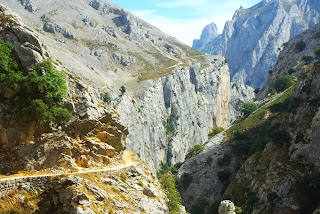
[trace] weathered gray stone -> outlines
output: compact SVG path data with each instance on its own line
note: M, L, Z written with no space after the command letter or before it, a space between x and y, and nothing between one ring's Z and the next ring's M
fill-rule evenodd
M202 32L200 39L197 39L193 40L193 44L192 47L197 50L202 51L205 49L209 42L210 42L216 38L219 34L218 33L218 29L215 23L211 23L206 26L205 27Z
M235 211L234 203L233 202L228 200L224 200L223 202L222 200L219 206L219 214L236 214Z
M207 49L206 52L211 53L216 52L216 48L221 50L216 53L228 57L232 80L234 82L250 85L255 88L261 88L266 82L269 70L276 62L281 46L292 38L318 23L320 19L320 2L316 0L304 0L300 1L284 0L268 1L270 0L264 0L256 5L248 9L242 7L236 11L231 21L226 22L221 38L221 42L212 47L211 51ZM213 36L212 41L215 39Z
M113 59L119 63L124 66L128 66L129 64L137 62L137 59L131 56L122 54L117 52L116 51L113 55Z

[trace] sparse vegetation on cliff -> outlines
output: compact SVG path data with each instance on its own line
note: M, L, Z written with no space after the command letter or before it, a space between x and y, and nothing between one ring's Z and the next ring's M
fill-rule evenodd
M186 157L186 158L190 158L195 155L199 153L204 150L204 146L198 144L196 145L192 148L189 149L187 154Z
M242 112L243 112L245 117L246 117L248 116L256 110L258 109L256 108L258 108L256 104L251 102L252 103L245 103L243 106Z
M166 202L169 209L169 213L172 214L176 214L180 213L181 209L181 198L179 193L176 187L176 183L175 180L170 172L160 175L159 180L163 189L164 189L167 195L168 199L168 201Z
M5 89L5 87L12 89L14 94L10 97L11 102L20 108L18 113L24 120L28 121L35 120L41 124L53 122L59 124L63 124L69 121L72 116L67 109L63 108L62 106L67 93L67 87L65 75L62 71L53 70L52 64L49 60L34 65L31 71L25 72L20 71L18 64L13 53L13 47L10 43L0 40L0 81L1 79L0 92Z
M284 76L279 76L276 80L274 84L274 87L277 92L281 92L293 85L293 81L291 77L287 75L282 75Z
M221 127L215 127L215 129L214 127L208 135L209 139L220 133L225 129Z

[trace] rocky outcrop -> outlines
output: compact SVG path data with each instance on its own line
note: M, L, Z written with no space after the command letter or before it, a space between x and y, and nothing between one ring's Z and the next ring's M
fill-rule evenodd
M179 189L182 198L184 203L183 204L189 212L194 204L196 204L199 199L205 200L208 204L212 204L216 201L220 199L224 192L229 178L234 176L232 169L236 163L235 159L232 158L232 150L231 146L225 143L223 139L224 139L225 132L223 132L210 139L204 144L205 148L202 152L197 155L186 160L179 169L176 176L180 182ZM223 178L226 180L220 180L218 174L222 171L226 171L230 172L229 177ZM191 181L188 185L184 185L182 180L185 175L190 175ZM223 158L228 156L227 160Z
M129 64L137 62L137 59L131 56L120 54L122 53L115 52L113 55L113 59L119 63L120 64L124 66L128 66Z
M2 31L6 31L10 32L6 34L6 39L13 43L16 53L24 69L28 70L35 63L43 61L45 53L43 46L39 39L39 36L29 28L21 23L18 16L11 11L9 11L6 7L2 6L0 8L1 23L0 30Z
M44 31L55 34L58 33L60 33L64 37L68 39L75 39L74 35L66 29L65 28L60 26L60 25L55 23L54 20L49 17L46 14L41 17L41 18L44 23L43 28Z
M229 64L231 72L232 81L253 86L255 88L261 88L266 82L269 70L275 63L279 53L279 49L285 42L318 23L320 19L319 1L315 0L305 0L301 1L281 0L272 1L264 0L253 7L247 9L241 8L235 12L232 20L226 23L219 46L220 51L216 51L216 46L211 50L205 51L208 53L218 53L229 58Z
M54 211L56 213L108 213L112 212L117 213L146 213L151 214L155 213L160 214L168 213L168 209L165 203L167 199L165 195L162 191L159 183L156 179L155 175L151 173L145 165L141 165L123 170L119 170L114 172L103 172L88 174L78 174L66 176L47 176L32 178L13 179L5 181L0 181L0 198L1 196L0 212L5 212L9 209L14 210L19 210L25 213L35 213L37 212L46 213ZM12 207L2 206L11 199L20 202L21 206Z
M223 202L222 200L219 206L219 214L236 214L235 212L235 208L233 202L228 200L224 200Z
M203 50L205 49L209 42L210 42L216 38L219 34L218 33L218 29L215 23L212 23L206 26L205 27L202 32L200 39L197 39L193 41L193 43L192 47L197 50L204 52Z

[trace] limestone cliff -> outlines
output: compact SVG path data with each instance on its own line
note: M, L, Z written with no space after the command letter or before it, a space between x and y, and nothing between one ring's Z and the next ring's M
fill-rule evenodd
M127 139L128 147L138 152L141 156L143 160L157 168L161 162L165 162L174 163L183 161L189 148L196 144L201 144L207 141L209 132L213 127L218 126L226 127L229 123L228 111L230 91L230 87L228 67L224 62L224 57L212 57L208 59L210 64L207 68L201 69L199 64L191 67L179 67L174 70L173 74L155 81L149 81L144 83L143 87L147 88L146 92L139 94L136 99L126 95L118 107L122 120L129 129L129 134Z
M222 199L227 199L231 200L246 213L318 213L320 197L318 193L320 189L319 176L319 93L319 55L314 51L320 48L320 25L319 24L289 41L281 52L276 65L271 70L267 85L259 94L261 101L257 103L261 107L249 116L239 121L223 133L217 135L208 141L205 148L200 154L189 159L178 170L177 176L180 181L180 190L188 210L197 210L202 203L205 213L217 213L219 204ZM295 81L294 85L282 92L274 94L270 88L274 87L274 81L281 75L291 75ZM302 50L299 45L303 43L306 44ZM187 183L185 177L189 177Z
M154 27L107 0L92 0L68 1L63 7L59 1L5 1L6 5L18 12L28 24L28 28L33 29L39 33L40 40L45 46L44 50L57 59L57 63L66 68L85 84L100 91L106 102L117 109L121 116L121 120L129 129L127 144L128 148L138 152L155 170L161 161L173 163L184 160L185 155L191 146L206 142L209 131L216 126L226 127L239 116L242 103L253 99L254 95L251 89L240 90L238 99L232 93L227 63L223 57L213 57L199 52L184 45L164 34ZM96 101L101 95L91 93ZM88 105L94 107L98 102Z
M226 22L221 38L221 43L203 51L207 53L218 53L224 56L228 57L231 73L232 81L253 86L255 88L261 88L266 82L269 70L276 62L279 53L279 49L283 44L304 31L318 23L320 18L319 1L315 0L304 0L300 1L284 0L278 0L272 1L268 0L264 0L249 9L241 8L236 11L231 21ZM214 42L216 37L213 37L211 41Z
M0 39L12 42L14 49L13 58L18 61L23 72L28 73L33 69L33 65L50 57L56 69L63 70L66 74L68 94L64 101L63 107L68 109L73 114L73 118L66 124L44 123L34 120L28 122L23 120L18 113L19 109L10 102L14 92L10 87L1 87L0 94L0 213L70 213L74 214L87 213L157 213L162 214L170 212L167 205L168 198L156 177L147 165L142 163L134 152L125 151L126 147L125 139L128 133L127 128L120 122L119 115L114 109L101 101L99 92L93 87L87 85L74 73L62 65L54 56L50 54L41 40L38 33L25 25L20 17L5 7L0 5ZM41 75L49 75L44 68Z

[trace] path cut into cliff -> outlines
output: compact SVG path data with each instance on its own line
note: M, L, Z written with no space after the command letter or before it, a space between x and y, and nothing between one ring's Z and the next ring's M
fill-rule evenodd
M33 178L48 177L54 177L64 175L74 175L90 173L99 172L115 171L125 169L133 166L137 166L142 164L142 163L137 157L136 153L134 152L125 150L122 157L122 161L123 163L118 165L101 168L91 168L87 169L79 168L76 172L64 173L66 172L58 173L43 173L39 172L40 174L34 173L36 174L31 175L15 174L8 176L0 175L0 181L14 180L17 179Z

